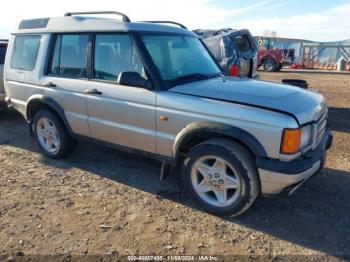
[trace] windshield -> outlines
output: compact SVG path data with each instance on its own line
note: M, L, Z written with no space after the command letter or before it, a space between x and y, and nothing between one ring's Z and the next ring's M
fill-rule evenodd
M142 38L146 47L159 71L160 74L163 80L170 82L180 80L195 81L209 78L220 75L221 71L201 42L196 37L177 35L143 35Z

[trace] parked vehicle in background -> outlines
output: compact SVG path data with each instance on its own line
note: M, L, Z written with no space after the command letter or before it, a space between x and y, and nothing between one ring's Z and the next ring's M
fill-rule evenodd
M222 215L239 215L246 211L260 194L276 194L287 188L297 188L308 179L322 169L327 150L332 144L332 134L327 125L328 112L325 99L322 95L295 87L237 77L227 77L197 35L183 27L159 25L154 22L131 22L126 15L116 12L106 12L121 15L122 21L81 16L102 13L98 12L68 13L63 17L23 20L17 32L13 33L8 49L9 55L5 65L5 86L8 103L21 113L28 123L31 134L35 138L42 153L51 158L61 158L71 153L74 148L76 139L87 139L98 143L152 156L163 162L163 170L180 165L183 171L182 177L187 191L207 211ZM245 30L234 43L249 54L253 53L249 34ZM255 55L248 59L251 68Z
M6 106L5 101L5 93L3 75L3 71L5 59L6 52L8 41L9 40L0 40L0 108L4 108Z
M258 61L259 59L258 67L262 66L264 71L271 72L276 72L280 70L285 65L289 65L293 64L294 60L294 49L287 49L273 48L273 43L270 42L273 41L269 38L259 38L258 41L259 46L258 53Z
M249 30L245 29L239 30L230 29L212 30L203 30L199 29L193 31L198 35L199 35L221 67L228 75L233 76L257 78L258 74L257 70L258 66L257 50L257 45Z
M267 49L261 48L263 49L259 49L258 53L259 67L262 66L263 70L269 72L275 72L280 70L283 66L284 57L283 54L283 50L281 49Z

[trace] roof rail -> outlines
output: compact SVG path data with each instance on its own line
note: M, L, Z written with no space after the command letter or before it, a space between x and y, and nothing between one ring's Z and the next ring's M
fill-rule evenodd
M153 23L168 24L173 24L178 26L184 29L187 29L187 27L179 23L171 21L143 21L141 22Z
M8 39L0 39L0 41L4 42L8 42Z
M122 21L125 22L131 22L131 21L128 16L120 12L114 11L92 11L90 12L68 12L63 15L65 16L82 15L87 15L104 14L113 14L118 15L122 17Z

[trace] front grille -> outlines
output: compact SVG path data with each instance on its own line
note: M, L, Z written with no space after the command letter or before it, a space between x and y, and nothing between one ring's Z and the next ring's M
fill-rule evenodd
M322 139L326 129L327 123L327 118L328 110L325 110L324 114L321 117L316 123L315 126L315 141L314 148L316 148L320 143Z

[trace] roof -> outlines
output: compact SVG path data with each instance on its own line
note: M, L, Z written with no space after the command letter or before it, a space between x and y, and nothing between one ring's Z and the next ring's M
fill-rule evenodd
M146 22L128 22L107 18L103 18L80 16L66 16L62 17L42 18L38 19L22 20L17 31L12 34L33 33L43 33L66 32L94 32L98 31L105 32L111 32L115 31L124 32L136 31L151 32L180 33L194 36L194 34L188 30L178 27Z
M245 34L250 34L249 30L247 29L236 29L227 28L223 29L216 30L206 29L200 29L194 30L192 31L201 37L201 38L216 37L229 36L233 36Z

